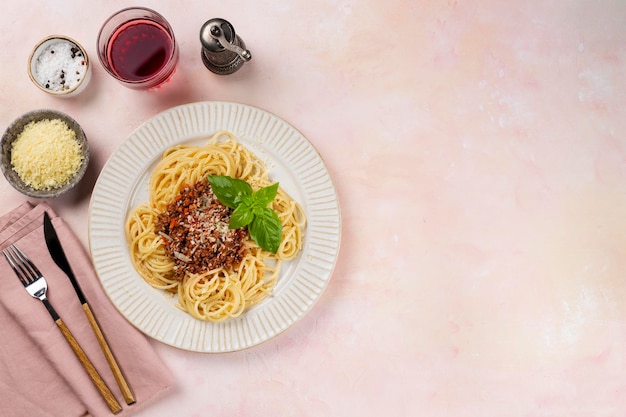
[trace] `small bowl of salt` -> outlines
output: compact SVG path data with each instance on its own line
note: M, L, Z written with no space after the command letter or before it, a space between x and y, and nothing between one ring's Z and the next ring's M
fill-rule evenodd
M89 81L91 73L90 63L85 49L76 41L69 37L61 35L52 35L41 40L33 49L28 62L28 73L30 78L37 87L48 94L61 97L68 97L76 95L84 89Z

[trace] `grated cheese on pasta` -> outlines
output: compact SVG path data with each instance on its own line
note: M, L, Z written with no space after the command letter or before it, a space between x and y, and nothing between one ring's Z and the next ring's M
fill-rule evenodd
M59 188L69 182L72 177L76 174L83 161L83 156L74 131L70 129L64 121L57 119L47 119L28 123L12 144L11 153L11 162L16 173L26 184L37 190L47 190Z

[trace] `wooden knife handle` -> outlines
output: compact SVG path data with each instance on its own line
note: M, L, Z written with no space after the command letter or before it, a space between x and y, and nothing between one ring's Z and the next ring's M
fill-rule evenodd
M61 318L58 318L55 322L68 342L70 346L88 374L112 413L116 414L122 411L122 407L116 399L96 369Z
M134 404L136 400L128 382L125 378L106 340L88 303L83 303L82 305L85 313L106 359L124 398L125 402L129 405Z

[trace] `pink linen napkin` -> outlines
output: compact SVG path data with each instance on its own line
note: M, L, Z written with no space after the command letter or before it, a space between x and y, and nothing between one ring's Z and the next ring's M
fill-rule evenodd
M117 311L104 292L98 280L89 256L80 242L61 218L57 216L45 202L35 206L25 203L0 218L0 250L14 243L35 263L48 282L48 298L97 369L123 408L117 416L129 416L145 404L153 402L167 393L173 383L172 375L158 356L146 338ZM20 282L4 257L0 254L0 327L2 334L0 345L0 417L80 417L87 413L94 417L113 416L41 301L31 297ZM50 215L69 262L80 284L122 370L130 384L137 400L135 405L127 406L102 353L69 279L57 266L49 255L43 233L43 214L45 210Z

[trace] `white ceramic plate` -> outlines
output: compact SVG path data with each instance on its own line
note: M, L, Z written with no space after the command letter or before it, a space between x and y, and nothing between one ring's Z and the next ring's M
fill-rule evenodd
M89 245L95 268L106 293L118 309L131 323L148 336L167 344L187 350L202 352L230 352L254 346L267 340L288 328L308 312L327 286L336 262L340 245L341 227L340 211L334 186L324 163L310 142L292 126L274 115L254 107L229 102L201 102L171 108L153 117L133 132L113 154L103 169L94 187L89 210ZM240 143L250 149L267 162L271 179L279 182L288 193L301 204L307 216L302 250L297 258L283 264L279 279L271 297L244 312L242 316L219 323L211 323L197 320L175 306L176 300L170 295L147 284L134 270L126 244L124 226L128 213L140 203L148 200L148 177L165 149L179 143L202 144L218 130L229 130L237 136Z

